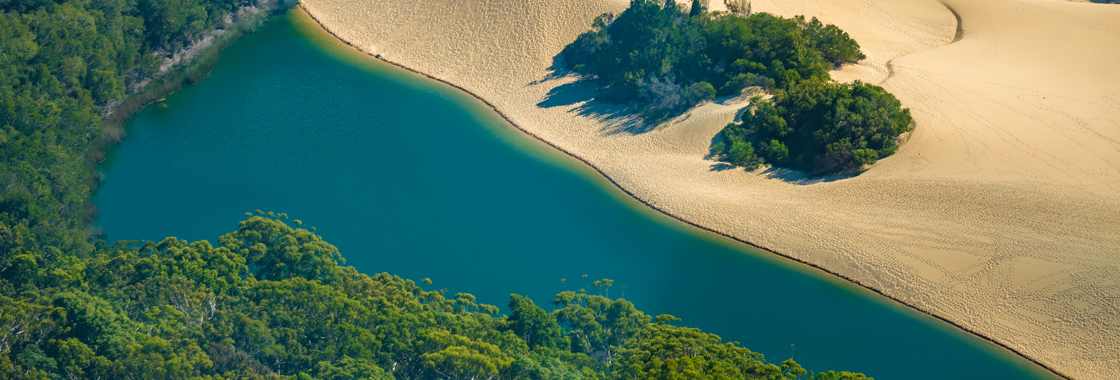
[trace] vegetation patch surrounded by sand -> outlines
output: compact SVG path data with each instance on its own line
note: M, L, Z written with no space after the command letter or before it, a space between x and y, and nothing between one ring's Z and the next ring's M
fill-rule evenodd
M675 217L821 267L994 340L1073 378L1102 378L1120 372L1120 307L1115 301L1120 262L1120 77L1114 70L1120 47L1120 7L1049 0L976 1L972 0L754 1L753 10L783 16L806 15L840 27L858 41L868 59L830 73L841 82L860 80L884 87L911 109L917 126L897 152L858 177L813 179L791 170L763 169L748 172L705 159L712 138L747 105L747 96L719 98L658 126L649 128L622 106L594 102L595 88L562 70L555 56L604 12L620 13L629 2L622 0L576 2L532 0L516 6L497 0L410 2L304 0L303 7L333 33L366 52L461 87L486 100L521 129L590 163L640 200Z

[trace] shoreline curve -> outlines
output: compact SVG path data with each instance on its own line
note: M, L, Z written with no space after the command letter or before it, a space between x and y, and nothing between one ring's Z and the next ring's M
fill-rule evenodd
M518 131L578 161L597 173L626 195L655 211L685 224L715 235L720 236L814 269L870 291L884 298L942 322L998 347L1040 367L1060 378L1072 380L1073 378L992 338L947 319L890 296L879 290L862 283L855 279L810 262L774 250L684 219L652 204L641 198L622 186L614 179L608 175L604 171L587 160L562 148L519 126L488 100L461 86L435 77L429 74L365 51L359 47L344 39L330 29L306 8L303 3L298 3L295 10L310 18L323 31L350 48L371 58L448 86L467 94L479 101ZM954 10L946 5L957 19L957 34L952 42L957 42L963 34L960 30L960 18Z

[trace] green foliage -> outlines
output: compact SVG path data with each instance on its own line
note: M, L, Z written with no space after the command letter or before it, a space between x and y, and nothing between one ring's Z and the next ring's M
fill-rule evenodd
M508 321L511 330L531 348L541 347L556 350L568 350L569 342L563 337L564 332L556 321L555 317L550 315L531 300L516 294L511 294L509 308L513 312Z
M224 236L219 239L222 245L236 251L246 259L246 263L258 279L279 280L297 277L313 279L329 276L336 268L338 263L346 263L335 247L323 241L316 235L304 229L293 229L279 220L256 216L242 222L238 231Z
M777 140L771 140L771 141L766 152L766 159L776 165L784 165L788 160L789 153L787 147L781 142Z
M779 166L787 166L815 173L827 173L843 171L854 172L897 151L896 137L912 129L912 118L908 109L904 109L895 97L880 87L859 82L848 84L819 80L801 81L787 92L779 92L770 102L757 97L752 100L753 111L745 114L742 123L729 125L721 133L723 140L756 145L764 161ZM721 160L744 167L753 167L764 163L759 161L743 163L738 157L733 149L712 147L714 155Z
M745 114L743 124L722 130L721 140L711 148L711 156L738 166L754 168L767 163L819 173L857 170L895 152L895 137L911 129L911 116L891 94L876 86L861 83L839 84L830 80L828 70L846 63L854 63L865 58L856 41L838 27L800 16L786 19L762 13L745 18L730 14L701 12L698 0L686 16L673 1L661 6L647 0L634 0L626 11L616 17L608 13L595 19L592 30L583 34L563 51L568 66L580 74L596 77L603 86L600 97L608 101L631 101L648 121L656 121L704 101L741 92L744 88L756 86L774 93L774 102L752 99L753 111Z
M815 49L821 52L823 58L837 66L850 62L857 62L867 57L860 50L859 45L845 32L834 25L823 25L816 17L806 22L803 16L795 16L795 20L800 27L803 33Z
M425 290L414 282L384 273L368 276L346 266L340 252L296 220L294 229L283 222L287 215L257 211L214 245L207 241L189 242L172 237L156 242L123 241L108 245L89 230L89 221L97 215L88 198L99 179L94 169L102 148L120 135L111 129L143 104L203 76L216 48L193 65L143 92L132 92L159 69L161 55L179 49L220 26L241 0L14 0L0 3L0 177L4 188L0 194L0 379L403 379L461 378L590 380L612 378L630 366L661 368L640 356L642 340L654 338L649 318L625 300L608 298L612 280L595 281L601 295L567 292L555 297L559 309L549 313L525 297L510 295L510 316L497 316L499 308L479 303L472 294ZM675 93L679 102L693 103L711 99L718 86L696 80ZM774 375L787 366L766 365ZM665 315L657 320L665 324L677 319ZM732 360L714 353L709 361Z
M17 286L50 286L49 282L76 282L73 257L88 257L96 250L97 232L91 233L88 223L98 214L88 197L101 178L95 166L102 157L102 149L118 140L123 132L119 126L142 105L179 87L187 74L199 74L194 65L180 72L167 72L161 80L154 80L163 57L219 28L236 29L239 25L227 25L226 18L240 0L61 0L53 1L19 0L0 2L0 179L0 266L7 267L14 261L20 261L12 273L0 274ZM44 266L57 269L45 272Z
M479 378L494 378L502 371L508 369L515 360L495 345L482 341L474 340L463 336L437 331L427 337L437 345L430 352L422 354L421 359L425 362L425 367L441 377L470 379Z
M688 86L685 92L685 98L687 102L694 104L704 101L714 99L716 92L715 88L710 83L704 82L698 82Z
M569 330L568 335L573 352L586 354L596 359L602 360L609 364L617 351L642 328L650 322L650 318L634 308L633 304L622 299L612 300L606 297L568 291L557 295L552 304L561 308L554 312L558 322Z
M870 165L875 163L878 158L878 154L876 150L864 148L865 149L857 149L852 151L853 159L856 164L863 165Z
M736 165L746 167L755 167L763 162L755 153L752 145L741 140L739 141L733 141L728 153L728 161Z
M829 371L816 374L812 379L815 380L866 380L871 378L867 377L861 373L852 373L844 371L841 372Z
M615 378L639 379L732 379L755 378L783 379L781 367L765 363L762 355L729 343L722 343L718 336L702 333L698 329L678 327L665 324L650 324L639 332L635 343L621 350L612 369Z
M756 153L753 145L749 142L744 140L741 126L732 123L725 127L722 133L723 142L719 142L712 147L710 151L711 155L719 159L737 166L753 168L764 163L764 160Z
M523 355L515 355L515 360L511 365L509 378L517 380L576 380L597 377L593 375L586 375L577 367L578 363L569 363L561 359L561 356L547 356L534 352L527 356Z
M66 281L34 281L15 296L9 277L0 280L6 295L0 296L0 373L22 374L15 378L86 378L163 379L235 377L320 379L337 378L413 379L444 378L545 379L601 379L626 377L671 378L779 378L805 372L790 360L779 366L764 363L762 356L699 331L670 325L680 319L664 314L654 322L628 301L580 292L560 292L552 302L559 308L549 313L524 296L510 295L510 316L496 317L497 308L477 303L474 296L462 292L446 299L444 291L425 291L414 282L382 273L371 277L341 265L339 252L310 231L287 226L280 220L255 215L241 223L239 229L220 238L217 248L205 241L191 243L171 237L159 242L126 242L104 247L87 259L49 260L30 254L33 262L66 263ZM604 295L615 281L604 278L593 283ZM13 260L0 272L7 276L27 260ZM33 276L49 276L58 269L48 265Z
M345 356L336 362L323 361L318 363L310 373L302 371L296 379L315 379L378 380L394 380L393 376L385 371L370 360L356 359Z
M787 88L804 79L828 77L828 68L864 58L857 43L835 26L822 24L816 19L807 22L802 18L787 19L760 14L745 18L727 14L704 13L696 0L686 15L674 2L667 1L663 7L647 0L634 0L626 11L616 17L608 13L595 19L591 30L566 47L563 53L570 69L582 74L597 77L603 86L603 100L633 102L638 109L655 120L717 96L736 94L746 87Z

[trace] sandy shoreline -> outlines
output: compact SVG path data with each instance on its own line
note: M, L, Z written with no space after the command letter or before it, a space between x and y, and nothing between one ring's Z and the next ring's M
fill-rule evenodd
M1117 55L1107 51L1071 64L1069 55L1120 41L1115 11L1101 12L1102 5L1023 0L997 5L947 1L948 6L919 0L855 6L838 1L757 3L754 8L781 15L806 14L841 26L862 44L870 59L832 74L839 80L860 79L885 86L914 110L919 127L900 151L860 177L835 181L807 181L790 172L717 170L702 157L712 136L742 107L744 99L726 99L694 109L691 117L646 131L618 107L590 102L593 90L569 77L552 77L552 57L599 13L624 9L624 0L573 4L539 0L517 8L490 1L412 5L313 0L303 4L324 28L364 52L472 93L521 130L587 163L640 202L687 223L763 248L847 279L990 340L1058 372L1076 378L1102 378L1120 368L1115 342L1120 328L1120 313L1110 300L1120 294L1119 219L1120 154L1118 78L1092 66ZM1089 31L1066 31L1090 40L1082 45L1034 35L1018 38L1040 47L1019 52L1004 32L1017 24L1031 24L1048 33L1047 22L1066 28L1088 25ZM1030 56L1046 48L1065 53L1044 59ZM1056 13L1066 16L1047 20L1023 20ZM1073 74L1052 74L1058 66Z
M342 39L325 27L325 25L308 12L301 6L297 6L298 11L312 19L320 27L322 31L334 37L339 41L362 53L406 71L441 83L470 95L484 104L503 119L508 122L518 131L553 149L557 150L578 161L587 167L593 170L625 194L643 205L686 224L709 232L750 246L813 268L833 276L838 277L889 299L909 308L948 324L998 346L1012 353L1044 368L1061 377L1069 378L1055 369L1022 354L1009 346L938 315L930 313L915 306L891 297L879 290L861 283L857 280L810 262L763 247L738 237L714 230L688 220L682 219L643 200L620 185L600 169L589 162L519 127L498 109L484 99L464 88L396 63L382 59L378 56L370 53L366 53L352 44Z

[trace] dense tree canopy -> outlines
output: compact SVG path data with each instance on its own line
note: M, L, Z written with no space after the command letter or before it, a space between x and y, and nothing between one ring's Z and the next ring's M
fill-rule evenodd
M786 92L779 92L770 100L752 99L753 111L745 113L741 124L729 124L721 133L723 140L712 147L712 153L720 159L738 166L753 167L766 163L818 173L844 171L853 172L895 152L898 148L895 139L900 134L911 130L912 119L908 109L904 109L895 97L880 87L859 82L848 84L819 80L807 80L799 83Z
M558 308L549 313L524 296L510 294L509 316L499 316L497 307L477 303L473 295L460 293L448 298L446 290L425 290L416 283L383 273L371 277L341 265L338 250L308 230L292 228L279 219L256 215L240 223L239 229L219 238L220 246L171 238L158 242L122 242L102 248L85 260L68 254L51 258L32 254L15 257L0 273L0 377L15 379L102 378L141 379L291 378L300 379L781 379L857 379L831 372L811 376L790 359L778 365L766 363L761 355L697 330L670 325L679 319L665 315L652 319L626 300L569 291L558 294L552 302Z
M604 100L631 101L648 116L659 118L717 96L735 94L747 87L785 88L801 79L828 78L828 68L862 59L858 44L834 25L825 26L815 19L807 21L802 18L786 19L760 14L745 18L722 13L701 12L696 4L688 11L669 0L662 6L647 0L634 0L626 11L617 16L605 14L595 19L592 31L583 34L563 51L566 62L574 71L597 78L602 83Z
M671 0L662 5L646 0L633 0L629 8L617 17L607 13L595 19L592 31L583 34L563 51L570 69L596 79L602 86L601 99L630 102L652 123L714 97L738 94L745 88L756 86L775 95L772 100L756 99L742 124L729 126L722 134L723 141L712 147L714 157L739 166L753 167L768 163L820 173L856 170L896 151L895 137L911 128L910 113L890 94L876 86L859 83L847 85L830 81L829 69L866 58L855 41L835 25L824 25L818 19L805 20L802 16L787 19L760 13L745 18L725 13L704 13L697 3L687 12Z
M146 92L158 75L164 58L218 29L231 30L239 25L228 23L231 10L252 2L235 0L0 0L0 172L0 233L11 237L5 242L18 251L37 251L51 245L69 255L90 255L88 222L96 216L96 210L87 198L100 179L94 165L103 157L100 150L120 137L119 125L107 126L104 120L118 122L149 100L138 95ZM174 90L181 82L163 86L161 90Z

